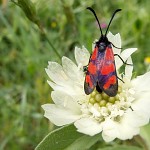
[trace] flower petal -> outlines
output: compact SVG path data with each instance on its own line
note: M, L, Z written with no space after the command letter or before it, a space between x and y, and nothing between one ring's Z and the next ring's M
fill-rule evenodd
M141 116L141 120L142 119L144 123L142 124L146 124L147 122L148 120L149 122L150 114L150 108L149 110L150 102L150 92L144 92L143 94L139 95L137 95L136 99L137 100L133 102L131 108L132 106L132 108L137 114L137 116L138 114L140 118ZM144 118L145 120L145 121L143 120Z
M87 49L83 46L82 49L81 49L77 47L75 47L75 58L78 65L80 65L84 66L88 65L89 60L90 56L90 54Z
M63 107L77 114L81 114L80 107L78 103L73 99L74 98L65 93L60 91L52 91L51 96L56 105Z
M66 84L62 86L60 85L55 84L54 82L48 81L47 81L49 85L53 88L53 90L57 91L61 91L68 94L73 96L76 97L83 97L81 98L85 97L84 88L83 90L83 85L77 84L79 85L75 84L72 83L71 85L71 83L69 84L66 83ZM78 92L78 96L77 94Z
M52 90L57 90L60 91L58 90L62 91L65 90L64 87L60 86L55 83L51 81L47 80L48 84L54 89Z
M81 78L83 78L83 71L80 71L76 65L75 66L75 62L74 64L69 58L63 56L62 59L62 63L63 69L66 75L70 78L76 82L80 82Z
M49 85L54 89L52 90L59 91L73 95L76 95L76 91L74 87L73 89L73 84L72 86L67 84L63 86L62 86L50 81L47 81ZM78 88L78 90L79 90L79 89Z
M122 52L120 55L121 59L122 57L123 61L119 58L119 57L116 56L115 59L116 67L117 71L123 64L123 62L124 61L125 62L131 55L131 54L137 50L137 48L128 48L130 49L126 49L123 51Z
M129 108L129 111L125 113L121 120L118 124L117 129L118 127L119 135L116 137L122 140L123 140L134 138L132 137L136 135L139 134L140 130L139 126L135 123L138 123L134 121L136 121L137 118L138 120L136 113L135 113L131 110Z
M128 117L123 117L121 121L120 119L120 122L114 121L110 119L107 119L103 124L103 130L102 135L105 141L108 142L109 142L115 139L116 138L118 138L122 140L130 139L135 135L139 133L139 128L130 126L130 119L126 118Z
M58 126L60 126L72 123L81 117L80 116L80 115L77 114L67 109L60 106L58 106L54 104L45 104L41 106L43 107L41 108L43 108L45 112L44 116L47 118L53 123Z
M118 128L118 122L116 122L109 118L105 118L107 119L102 123L103 129L102 135L103 139L107 142L113 141L115 138L119 137L120 134Z
M68 76L67 76L63 70L62 66L59 64L55 62L49 62L48 69L45 69L47 74L48 74L49 78L57 84L60 85L65 85L69 80Z
M140 133L140 128L138 127L134 127L134 128L129 126L128 124L122 123L118 126L118 129L120 132L119 136L117 138L121 139L122 140L132 139L133 137L134 136Z
M113 48L113 52L114 52L114 54L117 54L120 55L121 49L120 48L121 48L121 38L119 33L118 34L114 35L110 32L107 35L108 39L114 46L111 47ZM115 47L117 47L116 49ZM114 47L114 46L116 46Z
M139 76L136 78L132 80L132 84L135 88L136 92L143 92L150 91L150 85L149 87L150 83L150 72L148 72L143 75Z
M126 65L125 68L125 76L130 80L131 80L133 68L134 67L130 65ZM133 63L131 57L129 57L127 61L128 64L132 64L133 66Z
M83 89L83 85L84 79L83 77L78 81L77 82L73 81L67 76L62 67L58 63L54 62L49 62L48 69L45 69L48 75L52 81L56 83L57 84L55 84L50 81L47 82L51 85L49 86L51 86L56 89L61 90L61 89L67 93L71 93L73 95L77 93L82 94L83 94L84 89L83 91L80 89ZM80 71L78 71L79 73L80 75Z
M102 130L102 128L100 124L93 119L91 118L82 118L78 120L73 124L76 126L78 132L79 132L92 136L97 134L101 132Z

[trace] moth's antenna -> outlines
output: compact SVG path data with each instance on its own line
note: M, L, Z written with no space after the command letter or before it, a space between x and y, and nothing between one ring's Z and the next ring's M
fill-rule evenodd
M100 24L100 23L95 12L91 7L87 7L87 9L89 9L94 15L98 23L101 34L102 35L103 35L102 30Z
M107 28L106 33L105 31L105 36L106 36L110 25L114 17L117 12L121 11L121 9L117 9L117 11L116 9L112 16Z

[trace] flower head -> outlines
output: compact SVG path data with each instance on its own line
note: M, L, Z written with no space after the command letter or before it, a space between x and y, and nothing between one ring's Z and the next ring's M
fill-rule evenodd
M148 123L150 116L150 108L149 110L150 102L149 98L150 96L150 86L149 88L150 80L150 72L149 72L134 79L131 79L132 75L133 66L129 65L125 65L125 72L120 75L118 69L124 64L117 56L115 59L117 74L124 82L119 80L118 82L119 87L117 95L114 97L110 97L103 92L99 94L95 89L90 95L86 95L84 91L84 85L85 75L83 71L83 66L87 65L89 60L90 55L86 48L82 47L81 49L76 47L75 50L75 54L76 64L66 57L62 57L62 66L55 62L50 62L46 71L51 80L52 81L48 81L49 84L53 89L51 96L55 104L45 104L41 106L45 111L44 117L46 117L57 126L61 126L72 123L76 126L78 132L93 136L101 132L104 140L108 142L118 138L122 140L131 139L135 135L139 134L140 131L140 127ZM113 47L114 54L119 54L123 60L132 65L132 60L130 55L137 49L134 48L127 49L121 52L121 50ZM120 34L113 35L109 32L108 39L117 47L121 47L121 41Z

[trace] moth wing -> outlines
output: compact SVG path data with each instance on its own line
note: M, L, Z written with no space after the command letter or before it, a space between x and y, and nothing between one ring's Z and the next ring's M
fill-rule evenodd
M96 65L98 54L98 47L96 46L90 58L86 74L85 79L84 86L84 90L87 95L88 95L93 91L97 84L98 77L97 70L97 65Z
M107 45L106 50L105 49L103 59L100 67L102 68L98 69L98 84L99 88L103 91L108 95L112 97L116 95L118 90L118 83L116 70L115 65L114 55L112 49L111 45Z

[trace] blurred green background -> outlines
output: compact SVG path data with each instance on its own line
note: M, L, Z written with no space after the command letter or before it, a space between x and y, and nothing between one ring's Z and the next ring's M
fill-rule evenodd
M48 78L44 69L47 65L48 61L56 61L60 63L61 59L56 54L43 35L40 31L37 25L30 21L26 16L22 9L10 1L6 0L1 0L0 3L0 150L4 149L7 150L11 149L20 150L32 150L53 127L46 118L43 117L43 111L40 106L51 101L50 94L51 89L48 85L46 81ZM48 38L61 56L66 56L74 60L74 50L75 46L80 46L84 45L90 52L92 51L91 46L93 41L99 38L100 34L98 26L92 13L86 10L86 7L90 6L94 8L103 27L103 33L105 30L113 11L118 8L122 8L122 11L116 15L111 25L110 30L113 34L120 33L122 38L122 48L137 47L138 51L133 55L134 67L134 72L138 75L142 74L148 69L144 62L145 58L150 56L150 0L118 0L114 1L98 0L62 0L58 1L54 0L32 0L37 12L37 16L46 32ZM148 60L146 64L150 63Z

